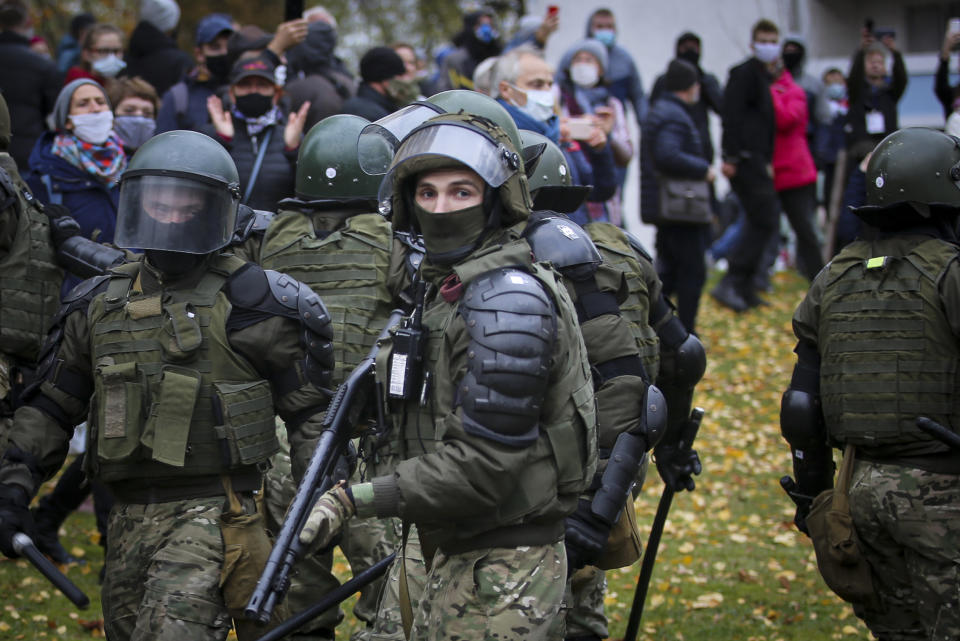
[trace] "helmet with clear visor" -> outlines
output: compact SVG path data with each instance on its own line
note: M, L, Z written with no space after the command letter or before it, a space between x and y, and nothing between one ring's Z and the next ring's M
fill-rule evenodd
M137 150L122 177L115 242L122 248L166 251L190 254L209 254L227 245L233 236L240 196L238 172L231 156L219 143L200 133L188 131L172 131L155 136Z

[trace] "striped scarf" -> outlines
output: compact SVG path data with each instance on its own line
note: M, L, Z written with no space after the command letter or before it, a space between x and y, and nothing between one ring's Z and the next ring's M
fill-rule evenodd
M127 158L119 139L113 132L104 143L98 144L84 141L68 131L56 135L53 142L52 149L53 154L82 169L93 176L108 187L116 185L127 165Z

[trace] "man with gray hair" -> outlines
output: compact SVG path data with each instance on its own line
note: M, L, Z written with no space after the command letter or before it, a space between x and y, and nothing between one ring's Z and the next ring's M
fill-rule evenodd
M555 111L555 97L552 89L554 81L554 70L543 58L540 52L527 46L514 49L501 56L494 67L491 85L491 94L508 111L519 128L538 132L557 142L559 138L559 120Z
M330 11L325 7L321 5L317 5L303 11L302 18L309 23L318 22L318 21L328 23L335 31L338 25L336 19Z

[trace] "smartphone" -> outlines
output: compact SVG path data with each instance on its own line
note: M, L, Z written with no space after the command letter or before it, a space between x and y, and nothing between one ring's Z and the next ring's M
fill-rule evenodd
M587 140L592 136L595 130L596 126L590 117L570 117L567 122L571 138L575 140Z
M877 40L881 40L888 36L895 39L896 32L893 28L887 27L879 27L875 29L875 36Z
M553 16L557 15L559 11L559 7L556 5L548 5L547 10L547 15L552 17Z
M955 33L960 32L960 17L954 17L949 19L948 24L948 33Z

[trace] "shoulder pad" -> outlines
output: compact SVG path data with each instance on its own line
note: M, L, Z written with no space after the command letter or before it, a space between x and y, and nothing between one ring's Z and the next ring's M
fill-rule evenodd
M418 271L425 255L425 246L420 236L407 232L394 232L394 237L403 245L407 248L406 257L404 262L411 277Z
M291 311L296 318L310 331L331 340L333 335L330 317L319 296L308 286L284 273L271 270L264 270L271 293L276 301L286 309Z
M638 238L629 232L622 230L632 248L645 259L652 263L655 261L649 252L648 252Z
M463 408L463 427L468 433L513 447L527 447L539 437L540 408L546 391L557 333L557 315L550 297L538 280L529 274L513 268L500 268L486 273L471 281L465 290L459 311L465 322L470 339L467 372L458 386L458 402Z
M63 298L62 302L65 306L69 304L84 301L88 304L97 294L106 289L106 286L111 277L110 275L99 275L82 281L72 288Z
M4 200L9 197L16 197L18 191L11 175L2 167L0 167L0 195Z
M595 272L602 261L602 257L588 234L577 224L567 219L558 217L546 217L538 220L526 228L524 234L538 261L548 261L554 264L564 276L577 280L584 280Z
M252 235L264 233L275 216L275 213L263 210L256 210L244 205L240 205L238 210L236 228L231 243L236 244L242 243L249 239Z

